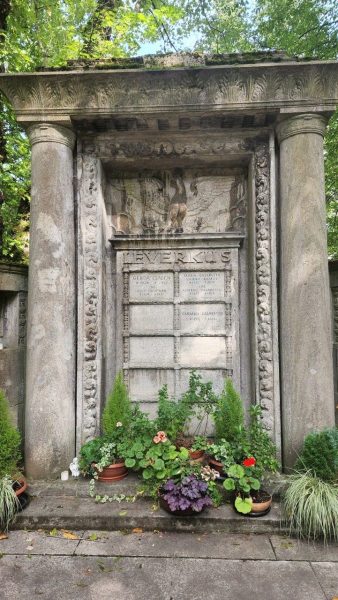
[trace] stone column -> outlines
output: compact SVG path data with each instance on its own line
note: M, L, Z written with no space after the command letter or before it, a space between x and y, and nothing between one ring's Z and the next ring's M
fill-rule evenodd
M303 114L291 117L279 124L277 130L280 146L280 322L281 370L283 451L285 468L292 467L302 444L305 435L311 431L334 425L333 374L332 363L332 344L325 205L324 191L323 138L326 121L320 114Z
M67 468L75 453L75 241L73 175L73 149L76 135L65 126L42 123L30 126L27 130L32 147L32 184L28 299L25 440L26 471L29 478L50 478L60 475L61 470Z

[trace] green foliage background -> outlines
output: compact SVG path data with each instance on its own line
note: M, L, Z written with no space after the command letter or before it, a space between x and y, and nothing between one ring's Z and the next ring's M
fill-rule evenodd
M2 0L0 7L0 71L10 72L33 71L41 67L62 67L70 60L132 56L145 50L144 42L157 43L154 50L169 51L192 50L216 53L225 52L247 52L271 49L283 50L290 55L322 59L336 59L338 51L338 3L333 0L32 0ZM18 126L9 105L3 98L0 102L0 259L23 262L28 262L29 197L30 193L30 151L26 136ZM326 193L328 221L328 249L330 258L338 258L338 112L330 119L325 142Z

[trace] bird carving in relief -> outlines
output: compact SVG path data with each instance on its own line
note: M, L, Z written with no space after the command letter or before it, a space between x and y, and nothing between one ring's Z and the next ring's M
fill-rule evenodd
M169 229L173 230L177 233L183 233L183 222L187 212L187 195L182 173L178 168L173 174L170 183L170 187L174 189L174 193L170 200L168 215L169 225Z

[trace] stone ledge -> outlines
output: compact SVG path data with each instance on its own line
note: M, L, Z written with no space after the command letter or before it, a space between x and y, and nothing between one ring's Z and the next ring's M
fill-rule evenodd
M185 531L204 532L259 533L284 532L288 529L282 523L280 504L274 501L270 514L257 520L236 514L231 506L227 504L215 509L210 509L199 516L188 518L177 518L169 515L161 509L156 507L153 500L142 498L133 503L129 502L96 503L93 499L88 497L88 480L79 479L66 482L35 482L28 487L32 498L30 505L19 515L13 528L18 529L28 528L33 530L42 529L64 528L74 530L91 529L115 531L120 530L131 530L138 527L146 531ZM135 495L139 484L138 477L133 474L125 479L112 485L96 483L96 493L111 495L116 494Z
M70 496L43 496L32 499L30 504L18 517L12 529L21 529L26 528L31 530L61 528L75 530L91 529L112 531L117 530L131 530L135 528L140 528L145 531L175 531L216 532L221 531L235 533L267 533L287 530L281 525L281 512L278 504L274 503L269 515L256 519L249 518L236 514L230 505L223 505L216 509L210 509L199 516L182 518L172 517L160 508L155 508L152 500L139 499L135 503L119 502L96 504L93 499Z

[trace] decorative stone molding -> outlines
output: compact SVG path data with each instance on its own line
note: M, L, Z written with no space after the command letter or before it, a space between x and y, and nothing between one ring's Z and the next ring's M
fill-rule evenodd
M83 355L84 359L83 368L83 393L82 416L82 444L94 437L98 432L99 390L97 357L98 353L98 342L99 316L98 312L99 292L98 270L100 266L97 243L98 231L97 178L97 158L84 155L83 160L83 165L85 185L82 200L82 216L85 226L83 230L83 286L83 332L84 340Z
M258 392L259 396L258 400L263 409L263 420L265 425L272 433L275 438L276 428L274 397L273 337L272 316L272 281L271 258L271 233L270 210L270 162L268 145L265 143L257 146L255 157L256 214L255 218L256 228L256 299L257 321L257 332Z
M71 115L86 114L126 113L140 111L144 113L161 112L179 107L184 110L206 110L217 105L218 110L250 107L281 107L298 104L311 106L320 104L324 111L326 106L332 111L338 95L338 76L336 64L330 61L251 65L229 65L207 68L161 71L142 70L131 73L127 71L60 72L31 74L0 74L0 88L7 96L12 103L17 113L22 115L43 112L44 117L57 109L58 114L66 113Z
M225 153L232 152L245 152L249 150L252 145L252 140L246 138L228 134L222 139L212 140L195 138L190 141L180 139L164 138L154 141L154 138L148 141L143 138L142 141L134 141L118 140L115 135L113 140L107 139L96 141L89 138L84 138L84 149L87 154L94 154L102 158L107 158L117 160L122 159L139 158L194 157L200 155L219 155L224 156Z
M27 129L27 133L31 144L31 146L38 143L44 142L51 143L49 142L59 143L67 146L72 149L74 148L76 136L72 130L58 124L40 123L29 126Z
M293 116L278 124L276 129L279 143L288 138L300 134L313 133L324 136L327 120L322 115L312 114L302 114Z

